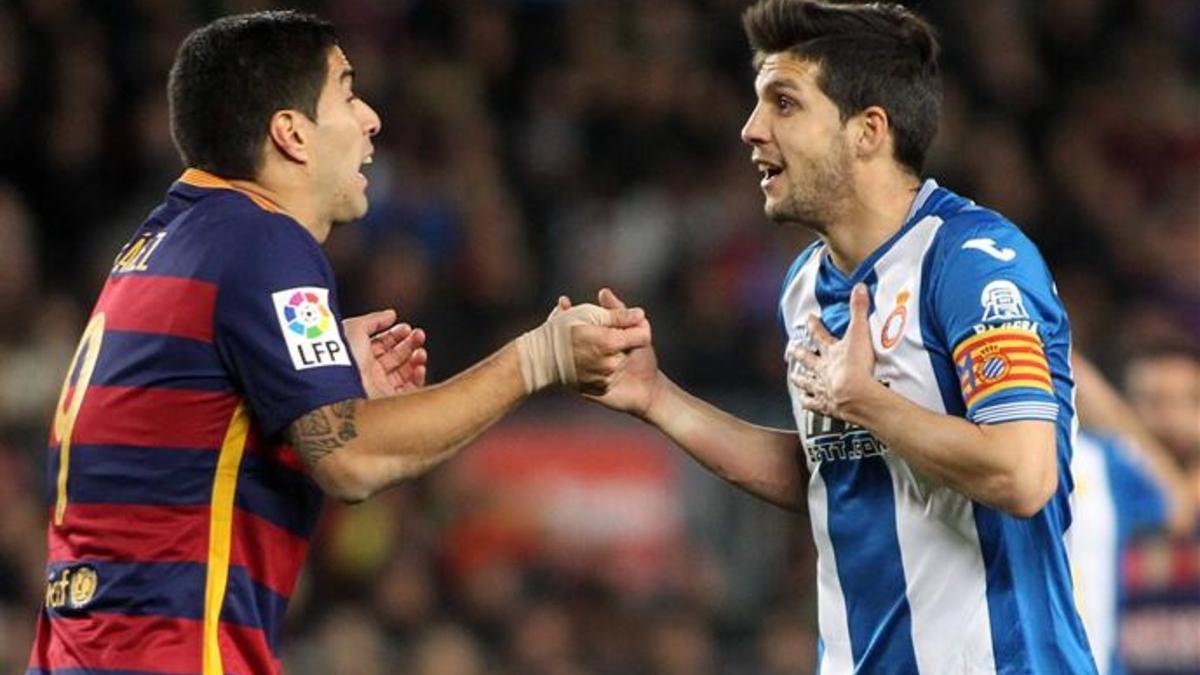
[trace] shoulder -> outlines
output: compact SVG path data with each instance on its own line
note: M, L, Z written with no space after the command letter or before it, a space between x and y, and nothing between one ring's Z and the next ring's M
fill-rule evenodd
M942 214L943 224L939 231L935 245L939 257L943 260L963 258L966 263L991 265L1036 266L1040 268L1043 263L1041 255L1036 246L1018 226L997 211L979 206L966 200L960 200L964 202L953 210Z
M244 195L231 191L224 191L221 195L205 200L207 209L203 216L206 236L216 245L227 248L226 252L232 255L252 255L263 252L257 245L272 244L307 250L320 251L319 245L309 232L293 218L285 213L266 210L257 205Z
M265 210L243 195L229 190L205 200L198 208L193 225L196 229L193 241L200 240L220 271L219 278L226 283L251 280L292 267L326 266L324 254L319 244L305 228L287 214Z

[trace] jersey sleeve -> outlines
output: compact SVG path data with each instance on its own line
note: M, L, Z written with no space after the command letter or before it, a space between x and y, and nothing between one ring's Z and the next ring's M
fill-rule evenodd
M1064 360L1047 358L1047 343L1065 334L1065 314L1055 291L1049 271L1035 246L1015 226L990 212L982 212L973 216L976 222L959 225L943 242L942 261L933 285L933 318L947 342L968 419L977 423L989 424L1030 419L1056 421L1059 411L1050 364Z
M1103 439L1108 446L1105 453L1108 458L1109 483L1113 493L1113 500L1121 531L1129 533L1165 527L1167 517L1167 503L1165 494L1144 465L1127 445L1116 439Z
M338 401L366 397L359 373L342 331L341 317L332 270L318 244L305 230L282 215L265 214L251 221L237 225L244 231L229 248L220 283L215 316L217 346L241 388L265 436L273 436L305 413Z

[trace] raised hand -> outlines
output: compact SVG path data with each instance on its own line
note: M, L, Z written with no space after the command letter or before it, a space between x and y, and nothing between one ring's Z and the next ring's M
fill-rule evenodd
M358 366L363 385L370 399L390 396L424 386L427 370L428 353L424 347L426 337L423 329L411 327L408 323L395 324L397 316L394 310L389 309L343 320L343 326L349 346Z
M866 285L859 284L851 291L849 324L843 338L839 341L831 335L816 315L808 317L808 329L818 349L815 353L803 346L798 346L793 354L802 366L788 376L803 393L801 404L807 410L851 422L856 422L851 406L867 388L875 384L873 376L875 358L868 322L869 300Z
M591 399L615 410L631 413L640 417L645 417L662 383L659 373L656 354L653 347L651 326L647 318L644 327L637 328L645 333L645 343L626 351L624 362L609 380L606 391L600 395L588 395ZM601 307L612 310L622 310L626 308L625 303L609 288L599 290L598 301Z
M630 355L641 349L649 348L651 339L651 328L641 308L629 309L609 291L606 299L602 293L601 306L608 314L611 320L608 325L587 325L577 326L572 329L572 345L575 356L581 393L594 397L607 395L624 379Z
M516 344L521 364L521 369L527 392L533 392L555 384L565 385L589 394L602 394L624 362L626 351L649 343L649 327L640 308L604 308L590 304L571 306L570 301L563 296L544 324L517 338Z

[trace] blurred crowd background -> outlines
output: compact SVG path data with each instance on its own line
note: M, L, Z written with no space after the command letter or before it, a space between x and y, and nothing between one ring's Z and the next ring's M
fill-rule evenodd
M333 20L358 74L356 88L384 119L370 176L371 212L363 222L337 230L327 245L349 313L389 307L428 331L432 382L447 378L541 320L561 292L582 302L604 284L649 311L664 371L692 390L755 422L791 427L775 302L783 273L809 235L775 228L763 219L758 177L737 134L753 103L751 62L738 19L744 0L313 0L289 3ZM808 673L816 653L814 561L807 518L762 505L711 478L653 432L578 400L547 394L530 403L462 456L430 475L354 508L329 504L283 638L288 672L555 675ZM925 0L911 3L938 26L944 43L945 110L927 174L1022 225L1048 258L1070 313L1075 340L1116 383L1151 368L1132 396L1183 467L1195 472L1200 457L1200 166L1200 3L1193 0ZM165 81L176 47L190 30L218 15L277 6L253 0L4 0L0 19L0 672L22 669L44 584L44 445L53 407L80 329L119 246L182 170L168 131ZM1152 538L1140 544L1127 583L1144 612L1128 616L1124 648L1141 672L1198 672L1200 658L1200 562L1197 544ZM1193 597L1191 606L1162 606L1157 597Z

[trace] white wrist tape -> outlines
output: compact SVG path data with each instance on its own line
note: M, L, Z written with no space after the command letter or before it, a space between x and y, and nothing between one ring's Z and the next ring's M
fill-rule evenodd
M518 337L515 341L520 359L521 370L527 393L531 393L556 384L572 386L577 383L574 352L571 340L571 328L578 325L610 325L610 312L593 304L582 304L567 310L555 310L542 325Z

